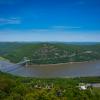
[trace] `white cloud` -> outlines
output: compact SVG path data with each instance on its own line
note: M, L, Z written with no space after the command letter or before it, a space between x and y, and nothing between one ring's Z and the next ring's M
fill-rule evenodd
M21 20L17 18L0 18L0 25L11 24L20 24L21 22Z
M56 29L80 29L82 27L76 26L54 26L51 28Z

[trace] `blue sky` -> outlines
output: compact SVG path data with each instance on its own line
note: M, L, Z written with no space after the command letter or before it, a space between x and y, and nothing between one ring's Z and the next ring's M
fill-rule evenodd
M75 42L83 42L88 41L86 42L93 41L100 42L100 0L0 0L0 41L48 41Z

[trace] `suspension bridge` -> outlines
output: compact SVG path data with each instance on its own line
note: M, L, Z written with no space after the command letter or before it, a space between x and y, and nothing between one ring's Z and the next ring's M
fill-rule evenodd
M27 67L28 66L28 62L32 61L26 58L28 57L24 57L24 59L18 63L17 63L13 65L7 67L9 67L11 68L5 71L7 72L11 72L23 67L26 66ZM20 65L24 65L24 66L20 66Z
M27 67L29 62L33 61L34 60L35 61L35 60L40 60L40 59L33 59L31 60L26 57L23 58L20 62L16 63L17 64L11 65L11 66L7 66L8 68L7 68L8 70L5 70L5 72L11 72L26 66ZM52 59L55 60L55 58L51 58L48 60ZM64 58L64 57L59 57L59 58ZM72 55L72 56L75 56L75 55ZM71 56L69 56L69 59ZM56 59L58 59L56 58ZM5 69L6 69L6 68Z

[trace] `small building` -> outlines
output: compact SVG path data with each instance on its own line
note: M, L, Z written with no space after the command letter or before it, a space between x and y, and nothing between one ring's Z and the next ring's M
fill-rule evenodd
M80 86L80 90L86 90L87 89L85 85L84 86Z
M92 88L93 87L92 84L88 83L87 84L83 83L79 83L79 86L78 86L80 90L85 90L89 88Z
M86 51L83 53L91 54L93 52L91 51Z
M82 83L79 83L79 86L78 86L80 90L86 90L87 88L86 84Z

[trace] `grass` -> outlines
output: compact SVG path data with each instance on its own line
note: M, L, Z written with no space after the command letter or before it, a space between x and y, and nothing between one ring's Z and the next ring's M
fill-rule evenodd
M0 61L1 60L3 61L8 60L2 57L0 57Z
M2 57L0 57L0 60L6 60Z

